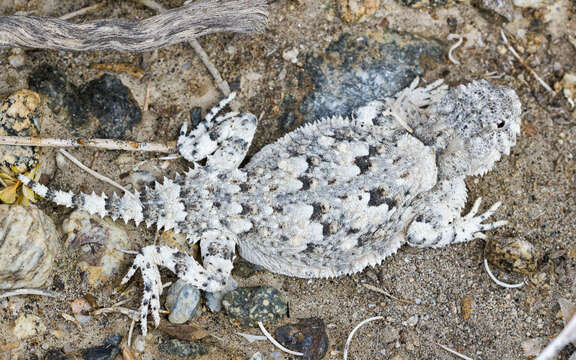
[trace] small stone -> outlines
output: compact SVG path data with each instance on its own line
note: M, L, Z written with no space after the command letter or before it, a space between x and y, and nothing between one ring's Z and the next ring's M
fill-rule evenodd
M374 15L378 9L380 5L380 0L337 0L336 3L337 10L341 19L346 22L352 24L366 19Z
M472 296L467 296L462 299L461 304L461 313L463 318L465 319L469 319L473 309L474 301L474 297Z
M195 287L183 280L180 279L170 286L165 302L165 306L170 312L168 319L172 324L183 324L192 318L197 311L200 298L200 291Z
M483 15L487 20L499 25L503 24L504 22L508 22L512 21L513 17L514 9L511 0L473 0L472 3L473 6L479 9L481 15Z
M282 326L275 330L275 336L276 340L289 349L300 352L304 354L304 359L311 360L322 359L328 349L329 343L323 320L318 318L308 318L306 319L299 319L299 323Z
M84 360L115 360L116 356L120 354L121 350L119 347L122 337L120 334L113 334L105 339L102 346L99 346L86 349L82 351L82 355Z
M239 321L242 326L257 326L259 322L275 322L287 314L287 303L282 294L275 288L263 286L257 287L241 287L226 294L222 301L225 312L233 318Z
M117 77L107 74L91 81L82 86L80 92L80 101L97 121L99 125L95 135L105 138L123 139L131 132L134 125L140 122L142 118L142 114L139 105L128 88Z
M265 268L259 265L253 264L245 260L240 258L234 265L232 272L234 277L243 278L248 278L260 271L266 270Z
M123 262L124 254L116 249L124 249L129 247L129 240L128 235L124 227L120 224L113 222L110 218L103 219L96 215L90 215L88 212L77 210L70 214L68 218L63 221L62 228L67 235L67 249L79 252L78 261L78 266L85 274L85 279L91 287L95 287L99 286L107 282L114 275L119 274L119 269Z
M212 293L208 292L204 293L206 304L211 312L220 312L222 308L222 300L225 295L229 292L238 288L238 283L233 277L229 277L229 278L224 289L220 291Z
M298 62L298 56L299 52L297 48L291 48L293 49L284 50L282 54L283 59L290 62L294 64L297 64Z
M0 221L6 232L0 242L0 289L33 288L40 288L49 282L55 259L60 247L59 242L59 235L54 224L50 218L37 208L14 205L0 205Z
M10 65L14 67L14 68L18 68L24 65L25 61L25 59L23 55L19 54L17 55L12 55L8 57Z
M529 357L534 357L539 355L544 347L549 341L548 339L540 337L541 338L535 338L526 340L521 343L521 346L524 352L524 356Z
M66 355L62 349L49 349L46 353L44 357L44 360L67 360L69 359Z
M48 107L44 105L38 93L25 89L15 92L2 100L0 104L0 135L5 136L14 136L31 137L39 135L42 123L51 118L52 113ZM38 165L40 152L39 148L26 146L0 146L0 165L10 168L14 168L19 172L28 172Z
M46 327L42 321L42 319L38 316L26 313L21 313L15 321L15 325L13 329L13 334L19 339L23 339L28 338L34 336L38 336L46 332Z
M251 356L249 360L266 360L265 356L262 353L258 352L256 353Z
M87 324L92 318L89 312L93 310L93 308L88 301L84 298L78 298L70 303L70 306L75 318L79 323L83 324Z
M544 8L549 6L553 4L555 0L513 0L513 2L514 6L524 8Z
M132 349L136 352L140 353L144 352L144 351L146 347L146 339L144 336L140 335L136 335L132 343Z
M400 331L397 329L391 326L386 326L380 333L380 337L381 337L383 342L387 344L389 343L396 342L400 337Z
M166 342L165 342L158 345L158 350L163 353L170 355L174 355L180 357L187 357L190 359L194 359L200 355L204 355L208 353L209 347L204 343L199 341L191 342L186 342L175 339L172 339Z
M417 315L412 315L407 321L407 323L408 325L413 327L416 326L419 320L419 316Z
M511 237L507 238L494 238L487 243L485 251L485 255L490 264L504 270L526 274L531 273L535 271L540 260L540 253L530 242L520 237Z

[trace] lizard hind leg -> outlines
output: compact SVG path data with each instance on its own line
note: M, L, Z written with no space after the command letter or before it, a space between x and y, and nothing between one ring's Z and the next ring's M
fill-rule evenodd
M150 310L156 327L161 319L159 315L160 303L159 299L163 289L160 276L159 266L166 267L181 279L202 290L209 292L216 292L226 287L231 271L235 248L235 242L232 235L227 235L218 230L208 230L202 234L200 244L204 266L188 255L171 247L163 246L147 246L141 249L136 257L132 266L122 280L122 284L127 283L137 270L141 270L144 287L140 311L141 328L143 335L147 335L147 315Z

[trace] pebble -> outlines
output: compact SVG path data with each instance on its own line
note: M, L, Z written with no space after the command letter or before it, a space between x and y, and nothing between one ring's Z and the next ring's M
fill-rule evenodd
M387 344L389 343L396 342L400 337L400 331L397 329L391 326L386 326L380 333L380 337L381 337L383 342Z
M258 352L256 353L251 356L249 360L266 360L265 356L262 353Z
M122 336L119 334L113 334L105 339L102 346L93 347L86 349L82 350L82 356L84 360L113 360L122 352L119 346L122 339Z
M233 276L246 279L257 273L257 272L265 270L265 268L259 265L253 264L245 260L240 258L234 265L232 272Z
M322 319L316 318L308 318L304 319L299 319L299 323L282 326L276 329L275 334L275 339L289 349L303 353L306 360L313 360L322 359L328 350L329 342L325 329L325 325Z
M104 74L99 78L92 80L81 87L79 98L80 102L84 105L90 114L98 121L99 125L95 135L104 138L124 139L129 135L133 127L142 120L142 114L139 105L128 88L116 77L108 74Z
M175 339L172 339L158 345L158 350L163 353L170 355L174 355L180 357L186 357L190 359L194 359L198 356L207 354L209 349L208 345L202 342L198 341L190 342L186 342Z
M234 290L226 294L222 300L222 304L226 313L230 316L235 319L243 326L249 326L256 327L258 322L274 322L287 314L287 304L283 295L275 288L264 286L256 287L242 287Z
M407 325L412 326L416 326L419 320L419 316L417 315L412 315L407 321Z
M70 306L76 320L81 324L87 324L92 318L89 313L94 309L85 298L78 298L71 302Z
M469 296L464 297L461 302L461 313L463 318L465 319L469 319L472 313L474 304L474 297L469 295Z
M200 299L200 291L195 287L183 280L179 279L168 289L165 305L170 312L168 319L172 324L183 324L192 318L197 311Z
M59 251L59 235L52 220L38 208L27 207L16 205L0 205L0 225L7 231L0 242L0 289L35 288L41 288L49 282L54 264L54 260Z
M44 357L44 360L67 360L69 359L66 355L62 349L49 349L46 353Z
M85 274L85 279L91 287L97 287L105 283L114 275L119 274L119 269L123 262L124 254L116 249L125 249L129 247L129 240L128 235L125 229L121 224L114 222L109 218L103 219L96 215L90 215L88 212L76 210L69 215L64 221L62 225L63 230L67 235L66 245L69 250L79 252L78 261L77 265Z
M5 136L20 136L25 137L38 136L40 132L41 124L52 115L50 110L42 101L39 94L28 89L24 89L13 93L2 100L0 104L0 135ZM38 165L40 151L38 147L20 146L0 146L0 165L13 168L20 173L29 171Z
M378 9L380 5L380 0L336 0L336 7L340 18L344 21L348 23L353 24L365 20L370 17L374 15Z
M229 292L238 288L238 282L231 276L226 283L226 288L220 291L212 293L208 292L204 293L206 304L210 311L214 313L221 311L222 307L222 300L225 295Z
M304 56L306 60L303 66L304 73L301 77L302 88L298 89L304 96L287 93L280 108L286 109L278 118L280 128L285 131L292 129L301 122L305 123L336 115L348 116L357 108L371 101L381 99L395 94L409 85L415 77L424 74L424 60L429 67L443 63L444 45L435 40L409 34L403 34L387 31L377 33L363 33L357 34L345 33L328 45L320 54L309 53Z
M521 237L500 237L492 239L486 244L485 255L490 264L501 269L508 271L526 274L533 273L536 269L541 257L540 253L532 243Z
M22 312L18 317L15 322L13 330L13 334L19 339L23 339L35 336L38 336L46 332L46 327L43 322L41 318L35 315Z
M496 24L501 25L506 22L509 22L513 20L514 8L511 0L473 0L472 5L480 10L480 14L489 21Z

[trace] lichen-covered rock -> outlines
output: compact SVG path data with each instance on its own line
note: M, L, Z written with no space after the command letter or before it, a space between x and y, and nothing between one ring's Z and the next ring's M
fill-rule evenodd
M209 350L209 346L199 341L190 342L186 342L175 339L170 340L162 343L158 346L158 350L163 353L170 355L174 355L180 357L185 357L189 359L194 359L198 356L207 354Z
M59 250L59 236L55 226L51 219L38 208L9 205L0 205L0 228L5 232L0 243L0 289L11 289L27 287L41 287L45 285L50 277L56 255Z
M489 241L486 246L485 255L490 264L504 270L526 274L533 273L536 269L541 255L532 243L522 238L511 237L509 238L495 238Z
M125 249L129 247L128 235L125 229L119 224L114 222L109 219L103 219L95 215L92 216L86 212L82 211L75 211L63 222L62 229L68 235L66 244L68 249L80 251L78 265L81 270L85 272L87 282L91 286L98 286L108 281L111 276L118 273L124 254L117 249Z
M10 95L1 102L0 107L0 135L5 136L38 136L39 134L41 125L44 119L51 116L51 111L46 105L45 107L38 93L27 89L22 89ZM0 165L10 168L14 168L19 172L26 172L31 170L38 165L39 159L39 148L35 147L21 146L6 146L0 146Z
M233 318L239 321L242 326L258 326L258 322L275 322L287 314L287 303L282 294L276 288L264 286L262 287L242 287L227 293L222 300L222 304L226 313Z

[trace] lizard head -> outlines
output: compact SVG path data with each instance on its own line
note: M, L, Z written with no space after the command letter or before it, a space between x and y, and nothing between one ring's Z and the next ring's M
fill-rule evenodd
M500 159L502 153L509 155L510 149L516 142L516 137L520 130L521 114L521 104L517 95L512 89L506 87L494 85L484 80L480 80L465 85L461 85L450 91L439 101L432 106L429 111L430 116L429 120L431 125L428 129L430 133L426 135L439 154L439 170L445 177L479 175L483 175L492 168L494 163Z

